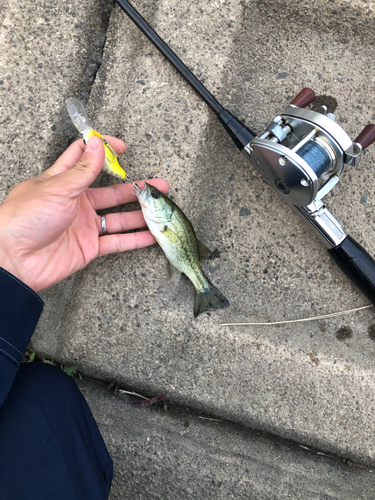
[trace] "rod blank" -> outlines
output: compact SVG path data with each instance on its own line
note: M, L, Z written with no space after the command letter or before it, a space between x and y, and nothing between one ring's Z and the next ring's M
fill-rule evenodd
M246 146L254 139L255 135L249 128L238 120L218 102L206 88L194 75L171 49L149 25L145 20L127 0L115 0L120 7L155 46L167 59L182 76L194 89L215 113L224 127L227 131L236 145L241 150Z

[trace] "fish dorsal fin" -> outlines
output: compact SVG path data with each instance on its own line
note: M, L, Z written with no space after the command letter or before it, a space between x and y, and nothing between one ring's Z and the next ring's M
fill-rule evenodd
M211 251L202 243L198 240L198 246L199 260L203 260L209 258L211 254Z
M171 276L174 282L174 283L176 287L179 281L181 276L181 272L175 267L170 263L170 268Z

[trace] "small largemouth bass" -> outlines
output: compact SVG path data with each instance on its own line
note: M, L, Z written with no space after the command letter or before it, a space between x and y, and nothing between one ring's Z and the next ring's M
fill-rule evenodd
M145 220L150 231L163 250L170 264L172 277L176 286L183 272L194 285L196 292L194 307L194 318L206 310L224 308L229 306L229 302L219 290L211 284L204 274L200 264L200 260L208 257L211 253L209 249L197 240L193 227L181 209L169 198L153 186L145 182L143 190L133 183Z

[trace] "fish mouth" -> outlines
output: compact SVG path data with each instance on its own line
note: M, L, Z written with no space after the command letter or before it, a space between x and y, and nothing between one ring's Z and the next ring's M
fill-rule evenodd
M134 193L137 197L140 196L144 195L147 191L147 184L148 183L144 182L144 188L142 189L133 181L131 177L128 176L130 182L131 182L135 189L135 193Z

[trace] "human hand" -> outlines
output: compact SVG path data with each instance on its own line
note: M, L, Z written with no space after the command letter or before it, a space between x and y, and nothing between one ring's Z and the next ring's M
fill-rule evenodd
M95 211L136 201L132 184L118 184L101 188L89 188L101 170L104 160L104 146L98 137L92 137L85 148L82 140L75 141L63 154L54 165L37 177L29 179L15 186L0 207L0 265L29 286L37 293L59 282L84 267L95 258L108 254L147 246L153 244L155 240L149 231L120 234L125 231L146 227L141 211L109 214L105 216L108 235L102 235L101 217ZM106 139L118 155L127 149L124 141L106 136ZM164 192L168 192L168 183L160 178L147 181ZM142 182L138 185L143 188Z

